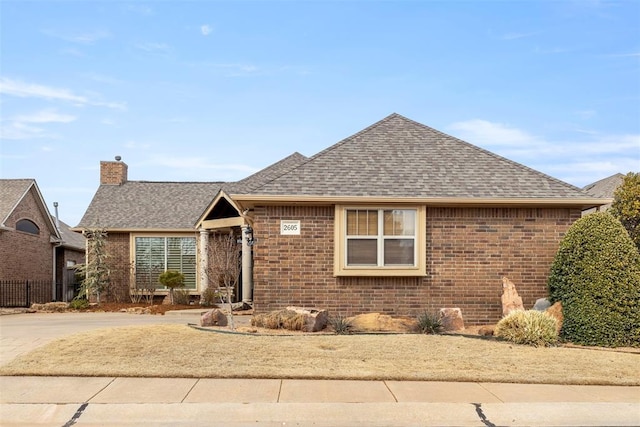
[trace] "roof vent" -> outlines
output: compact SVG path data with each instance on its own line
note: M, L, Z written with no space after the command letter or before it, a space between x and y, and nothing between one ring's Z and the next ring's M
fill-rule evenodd
M117 161L121 161L121 156L117 155L116 157L115 155L115 160Z

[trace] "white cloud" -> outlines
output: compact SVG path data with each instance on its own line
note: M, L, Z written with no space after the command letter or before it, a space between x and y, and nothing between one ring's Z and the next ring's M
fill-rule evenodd
M25 123L49 123L53 122L62 123L69 123L76 120L77 117L72 115L66 114L60 114L53 110L43 110L36 113L29 115L25 115L15 116L10 119L11 121Z
M594 110L579 110L581 111L576 111L574 114L578 117L582 119L590 119L596 116L597 112Z
M448 127L452 134L464 140L500 155L576 185L582 186L618 172L625 173L632 170L640 170L640 134L624 134L620 135L578 132L573 138L567 139L551 140L508 125L477 119L454 123Z
M500 123L496 123L478 119L453 123L449 128L455 131L459 135L461 139L477 144L484 145L498 145L519 146L521 145L535 143L536 137L516 128Z
M45 129L20 122L5 121L0 124L0 139L13 140L20 140L40 138L53 138L55 135L46 131Z
M205 24L200 27L201 34L205 36L209 35L213 30L214 29L210 26Z
M0 80L0 93L20 97L32 97L49 99L67 101L79 104L85 104L89 101L84 97L75 95L66 89L48 87L42 85L22 82L2 77Z
M77 95L67 89L51 87L38 84L24 82L3 77L0 77L0 93L2 94L24 98L41 98L49 100L70 102L75 105L82 106L88 105L105 107L113 109L126 110L126 104L122 103L107 102L90 99L85 96Z
M133 46L137 48L137 49L142 50L149 53L169 53L171 50L171 46L165 43L147 42L143 43L137 43Z
M154 10L150 7L146 5L138 4L128 4L130 5L125 5L124 10L128 12L133 12L140 15L147 16L152 15Z
M42 33L48 36L64 40L73 43L89 45L93 44L97 41L104 39L111 38L110 32L105 30L96 30L84 32L77 32L53 30L42 30Z

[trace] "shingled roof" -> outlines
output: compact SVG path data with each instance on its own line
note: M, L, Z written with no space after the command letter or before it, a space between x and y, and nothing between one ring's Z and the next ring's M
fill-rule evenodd
M101 185L98 189L86 212L76 228L85 228L103 227L108 229L137 230L149 229L158 230L193 230L195 222L224 184L220 182L166 182L128 181L121 185Z
M47 219L47 225L51 234L56 238L60 238L59 233L47 208L43 197L34 179L0 179L0 228L7 228L6 222L18 205L31 190L38 202L38 206L43 217Z
M211 202L220 191L233 192L245 192L281 175L307 159L299 153L295 153L238 182L173 182L127 181L120 185L101 185L76 229L103 227L110 230L175 230L189 231L194 229L197 221L209 207Z
M289 156L267 167L240 181L238 181L234 187L237 187L238 192L247 192L264 184L288 172L305 162L308 158L297 152L295 152Z
M249 200L251 195L267 196L271 195L335 197L425 198L504 199L514 198L547 199L590 199L588 195L578 188L397 114L392 114L362 131L351 136L315 155L294 169L252 190L250 195L238 195L240 199Z
M27 192L36 181L32 179L2 179L0 182L0 226L4 226L7 219Z
M622 184L624 178L624 174L618 173L608 177L600 180L583 187L583 190L594 197L613 198L616 189Z

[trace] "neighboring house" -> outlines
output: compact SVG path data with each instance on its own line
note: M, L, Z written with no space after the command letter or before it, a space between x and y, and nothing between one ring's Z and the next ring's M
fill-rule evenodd
M615 191L622 183L625 176L619 172L611 176L595 182L583 187L583 191L594 197L609 199L613 200ZM585 209L582 214L585 215L589 213L610 209L612 203L610 202L598 208L593 208Z
M82 263L84 259L84 244L82 235L71 231L68 226L58 228L55 221L50 214L35 179L0 179L0 279L3 283L3 292L6 293L10 283L24 283L29 280L34 287L37 282L39 289L37 299L41 302L65 299L64 288L66 283L63 269L73 263Z
M55 300L69 302L76 296L79 289L80 279L77 275L77 267L85 263L86 239L81 233L73 231L71 227L56 217L56 224L61 236L61 244L56 247L56 264L55 268L56 274L56 289Z
M561 238L585 208L604 205L607 201L588 195L580 189L401 116L394 114L309 158L296 154L242 181L234 183L172 183L128 182L126 165L121 162L101 162L101 185L79 226L84 229L98 226L107 229L112 252L123 268L156 248L165 260L181 258L191 269L190 288L197 294L216 283L208 283L206 243L217 232L235 229L242 238L243 285L239 292L244 300L253 300L255 310L260 312L295 305L325 308L340 316L373 311L391 314L416 314L444 307L460 307L469 325L497 321L501 316L502 276L508 276L516 285L527 307L546 294L546 279ZM179 251L175 239L185 238ZM135 272L129 276L128 286L135 280Z

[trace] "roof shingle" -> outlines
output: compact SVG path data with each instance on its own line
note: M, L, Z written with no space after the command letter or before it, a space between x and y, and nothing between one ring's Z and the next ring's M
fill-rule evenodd
M261 195L364 197L461 198L584 198L589 196L578 188L397 114L393 114L313 156L299 166L253 190L250 194Z

